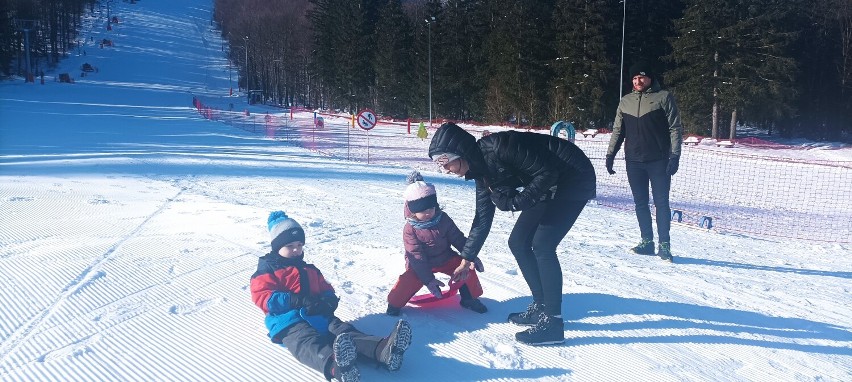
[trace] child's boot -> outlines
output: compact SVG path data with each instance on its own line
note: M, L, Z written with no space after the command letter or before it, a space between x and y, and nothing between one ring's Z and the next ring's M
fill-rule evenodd
M376 350L377 355L376 359L383 364L391 371L397 371L401 366L404 352L410 347L412 335L410 324L404 320L399 320L396 326L387 338L380 343Z
M330 375L339 382L356 382L360 381L360 372L356 364L357 355L358 357L356 346L349 333L342 333L336 337L333 346L333 358Z
M467 284L463 284L459 289L459 292L461 296L460 304L463 308L471 310L478 313L486 313L487 309L483 303L473 296Z
M460 300L460 305L464 308L469 309L475 312L480 313L487 313L487 308L482 302L475 298L465 299L464 298Z
M401 313L401 308L396 307L392 305L389 302L386 312L387 315L394 316L399 316Z

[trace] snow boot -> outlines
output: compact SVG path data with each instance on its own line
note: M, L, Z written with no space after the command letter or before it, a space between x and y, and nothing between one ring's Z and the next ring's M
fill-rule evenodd
M403 354L410 347L412 336L411 325L406 320L399 320L397 324L386 340L384 347L379 353L377 360L386 366L389 371L396 371L400 369L403 359Z
M558 344L564 342L564 322L562 318L548 315L542 312L536 325L522 332L516 333L516 340L522 343L532 345L541 345Z
M642 255L654 255L654 243L652 239L647 239L643 238L638 245L631 249L634 253Z
M522 326L532 326L537 324L540 315L544 310L543 304L533 302L526 308L528 309L524 312L509 313L508 317L508 321L511 323Z
M460 305L464 308L471 310L478 313L487 313L487 308L482 302L474 298L469 299L460 299Z
M673 262L673 257L671 253L670 243L668 242L661 242L659 245L658 251L657 255L663 260L669 262Z
M395 307L389 304L386 311L386 314L390 316L399 316L401 313L401 308Z
M360 381L360 372L356 364L357 355L358 357L356 346L349 333L342 333L336 337L333 346L333 362L331 370L331 374L334 379L340 382L356 382Z

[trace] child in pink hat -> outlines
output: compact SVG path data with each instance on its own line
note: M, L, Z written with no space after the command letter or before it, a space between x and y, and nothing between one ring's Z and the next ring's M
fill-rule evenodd
M408 185L404 193L404 214L407 221L403 230L403 235L406 263L406 270L400 276L388 295L387 315L398 316L402 307L424 286L437 298L442 298L441 287L446 285L434 276L435 272L452 275L463 259L451 247L461 250L467 239L450 217L438 207L436 192L434 185L424 182L419 172L415 171L408 177ZM457 280L464 283L459 289L461 297L460 306L484 314L488 309L477 299L484 293L475 271L471 271ZM475 269L482 272L482 263L476 263Z

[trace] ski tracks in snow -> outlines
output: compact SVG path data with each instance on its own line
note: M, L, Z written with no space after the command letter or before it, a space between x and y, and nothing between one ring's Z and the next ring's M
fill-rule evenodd
M143 220L139 225L101 255L93 260L91 264L82 271L64 287L48 306L23 324L6 339L0 347L0 359L3 365L8 365L12 355L21 344L26 343L29 338L40 326L44 322L54 315L60 308L64 306L69 297L80 292L96 280L105 276L105 272L101 269L104 263L113 258L117 248L132 238L137 236L146 224L161 213L186 190L181 188L174 196L165 200L160 207Z

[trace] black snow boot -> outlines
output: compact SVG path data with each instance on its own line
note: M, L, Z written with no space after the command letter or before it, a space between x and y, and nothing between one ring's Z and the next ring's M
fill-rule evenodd
M357 355L358 357L356 346L349 333L342 333L336 337L333 346L333 362L331 370L331 374L334 379L340 382L356 382L360 381L360 372L356 364Z
M469 309L475 312L480 313L487 313L487 308L480 300L473 298L468 299L460 299L460 305L464 308Z
M544 312L544 308L543 304L533 302L526 308L528 309L524 312L509 313L508 317L508 321L511 323L522 326L531 326L536 325L539 319L539 315Z
M386 314L392 316L399 316L401 313L401 308L395 307L389 304L386 311Z
M396 371L400 369L403 359L403 354L410 347L412 336L411 325L406 320L399 320L391 333L386 339L385 344L377 356L377 360L386 366L389 371Z
M671 247L669 242L661 242L659 246L657 255L663 260L670 262L673 262L673 256L671 252Z
M644 255L654 255L654 243L652 239L647 239L643 238L638 245L632 248L632 251L637 254Z
M516 339L522 343L532 345L541 345L558 344L564 342L564 322L562 318L548 315L542 312L536 325L522 332L516 333Z

